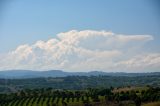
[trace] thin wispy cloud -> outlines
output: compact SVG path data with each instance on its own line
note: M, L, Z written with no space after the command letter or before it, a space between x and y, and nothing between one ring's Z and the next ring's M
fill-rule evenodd
M71 31L60 33L55 37L46 41L40 40L31 45L27 44L21 45L17 47L14 51L9 52L3 56L0 56L0 70L19 69L45 70L57 69L69 71L89 71L96 70L109 71L113 71L138 72L148 71L149 72L154 71L158 71L160 68L160 53L150 52L145 52L143 47L147 42L151 42L154 39L152 35L134 35L118 34L111 32L105 31L87 30L79 31L75 30L71 30Z

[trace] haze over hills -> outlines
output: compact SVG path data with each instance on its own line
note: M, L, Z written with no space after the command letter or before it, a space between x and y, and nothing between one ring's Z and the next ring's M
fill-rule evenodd
M101 75L114 76L146 76L151 75L149 76L154 75L160 75L160 72L143 73L133 73L117 72L108 72L98 71L82 72L67 72L60 70L56 70L42 71L26 70L7 70L5 71L0 71L0 78L31 78L46 77L59 77L74 76L97 76Z

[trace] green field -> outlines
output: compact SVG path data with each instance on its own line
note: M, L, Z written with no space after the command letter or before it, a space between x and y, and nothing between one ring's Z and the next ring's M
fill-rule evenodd
M44 98L34 98L36 97L30 98L26 98L19 100L18 99L4 104L1 104L0 106L84 106L86 104L90 104L92 106L96 106L97 104L101 106L106 106L106 104L110 104L111 106L114 105L118 106L118 103L114 102L116 103L113 102L105 101L105 96L101 96L99 97L100 101L98 102L93 102L93 100L90 96L88 100L87 101L87 97L83 97L86 99L82 100L82 96L78 101L77 98L56 98L58 97L54 98L52 97L48 98L42 97ZM125 102L120 103L123 104L121 103L126 104L133 106L135 106L134 102L128 101L128 102L125 103Z
M16 92L17 93L0 94L0 106L142 106L159 106L160 96L160 88L156 87L157 88L149 87L130 87L116 88L110 87L112 88L101 88L97 89L93 88L89 88L85 90L58 90L50 88L44 89L27 89Z

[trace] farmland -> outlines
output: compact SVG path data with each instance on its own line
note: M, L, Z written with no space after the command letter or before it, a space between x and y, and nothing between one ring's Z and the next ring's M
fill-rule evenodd
M36 78L14 79L0 79L0 106L107 106L141 106L139 105L146 106L154 106L159 105L160 97L160 75L146 75L144 76L76 76L58 77Z
M27 89L19 91L20 92L5 94L1 94L0 97L0 106L107 106L105 105L114 106L120 106L118 105L126 106L130 105L131 106L139 106L142 104L145 106L150 106L150 104L146 104L146 103L160 101L160 88L156 87L156 88L149 87L145 87L138 90L138 87L135 91L134 87L132 87L128 88L129 87L123 88L116 88L110 87L112 88L101 89L89 88L85 90L56 90L51 88L41 89L32 89L34 90ZM119 92L115 92L114 90L115 90L119 89Z

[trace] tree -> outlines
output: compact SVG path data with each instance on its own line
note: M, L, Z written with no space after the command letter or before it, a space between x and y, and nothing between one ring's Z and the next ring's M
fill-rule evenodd
M141 101L140 97L136 97L136 99L134 101L136 106L141 106Z

